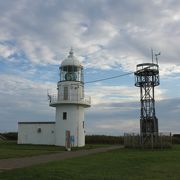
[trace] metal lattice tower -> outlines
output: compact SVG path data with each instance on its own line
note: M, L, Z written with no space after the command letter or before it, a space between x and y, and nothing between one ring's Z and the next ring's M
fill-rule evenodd
M140 87L140 100L141 104L140 119L140 133L144 140L151 134L158 134L158 120L156 116L155 109L155 101L154 96L155 98L154 88L159 85L159 68L158 64L156 64L152 62L153 63L148 63L138 64L136 68L135 77L135 85L136 87Z

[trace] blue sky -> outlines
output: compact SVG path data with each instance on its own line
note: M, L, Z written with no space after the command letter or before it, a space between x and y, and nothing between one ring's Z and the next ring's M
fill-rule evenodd
M151 62L151 47L156 52L162 52L159 58L160 70L160 86L156 88L155 94L156 98L156 111L159 122L159 130L169 132L180 133L180 59L179 61L180 53L179 49L180 45L180 2L177 0L152 0L148 1L138 0L134 1L130 0L93 0L89 1L81 0L70 1L64 0L49 0L45 1L41 0L34 1L26 0L19 0L15 1L9 0L0 0L0 84L0 132L11 131L17 131L17 121L54 121L55 117L55 109L48 106L47 91L56 93L56 84L59 79L59 65L66 58L71 47L73 47L75 55L84 65L85 73L85 81L89 81L108 77L135 71L137 63ZM125 77L89 84L85 84L85 91L87 95L91 96L93 106L86 111L86 134L101 134L120 135L126 132L139 132L139 89L134 86L134 76L130 75Z

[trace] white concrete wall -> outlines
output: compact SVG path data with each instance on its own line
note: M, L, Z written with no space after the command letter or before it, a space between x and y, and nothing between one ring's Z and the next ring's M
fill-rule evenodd
M55 145L60 146L65 146L66 142L66 131L69 130L71 136L74 136L74 146L76 146L80 147L85 145L85 137L83 125L84 117L84 107L80 105L75 105L71 104L65 105L67 104L61 104L63 105L58 105L56 108L56 122L55 133L56 131L55 138ZM63 120L63 112L67 112L67 120Z
M33 123L27 124L28 123L22 124L24 123L19 123L18 126L18 144L35 144L50 145L54 145L55 143L55 124L47 124L37 123L31 124ZM41 132L38 132L38 128L41 128Z
M78 82L69 81L65 81L63 82L59 82L57 86L58 88L58 100L63 100L64 98L64 87L68 87L68 100L72 100L72 101L76 100L76 101L80 99L84 98L84 87L82 83Z
M74 146L79 146L77 147L84 146L85 144L85 137L83 125L84 117L84 107L78 103L77 99L78 100L83 99L84 97L84 88L83 84L79 82L66 81L62 82L58 82L58 99L63 101L64 97L64 87L68 87L68 100L66 101L77 101L77 104L61 104L57 105L56 110L56 124L55 131L56 133L55 144L61 146L65 146L66 144L66 130L70 131L70 135L75 137L74 138ZM67 112L67 120L63 120L63 112Z

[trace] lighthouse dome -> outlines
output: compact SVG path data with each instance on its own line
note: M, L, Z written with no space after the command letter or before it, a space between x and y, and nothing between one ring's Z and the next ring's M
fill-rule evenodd
M83 67L80 62L80 61L76 59L76 58L73 54L73 52L72 47L71 49L68 56L61 64L60 69L59 67L60 71L60 79L61 83L63 81L74 81L83 82Z
M72 49L71 49L67 58L61 63L61 67L68 66L76 66L81 67L82 66L78 59L74 56L73 51Z

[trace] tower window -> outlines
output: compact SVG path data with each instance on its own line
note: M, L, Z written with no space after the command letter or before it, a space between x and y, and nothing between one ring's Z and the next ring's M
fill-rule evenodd
M68 100L68 87L65 86L64 89L64 100Z
M67 120L67 112L63 112L63 120Z

